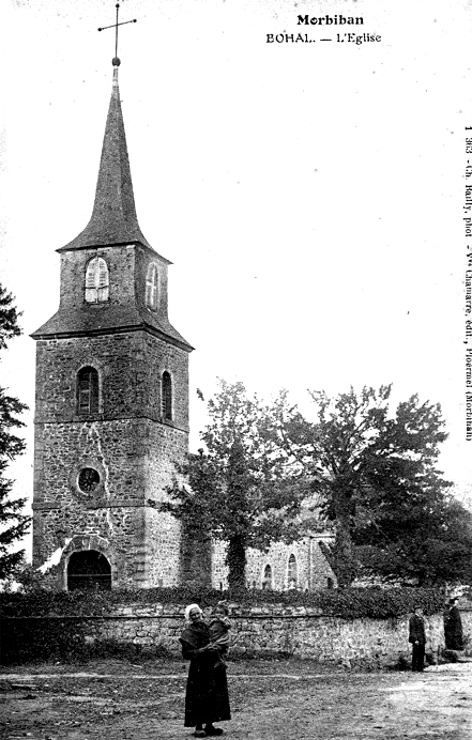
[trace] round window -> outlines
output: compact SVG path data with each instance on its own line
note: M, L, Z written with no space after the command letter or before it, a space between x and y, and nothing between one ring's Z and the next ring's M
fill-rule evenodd
M78 479L78 485L81 491L88 493L93 491L97 487L100 482L100 476L98 472L93 468L88 467L82 469L79 474Z

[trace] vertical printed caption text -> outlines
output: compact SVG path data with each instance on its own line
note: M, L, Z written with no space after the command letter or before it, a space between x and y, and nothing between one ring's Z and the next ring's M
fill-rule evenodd
M466 349L465 355L466 385L465 393L466 397L466 441L472 441L472 127L465 127L465 183L463 213L463 220L465 232L465 252L466 256L464 285L465 289L465 335L464 342Z

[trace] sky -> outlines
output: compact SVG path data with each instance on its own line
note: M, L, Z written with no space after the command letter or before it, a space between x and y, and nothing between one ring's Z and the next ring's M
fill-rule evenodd
M417 392L422 400L441 404L449 433L439 463L459 496L472 496L472 442L466 442L464 285L467 241L464 234L465 126L472 126L472 15L469 0L396 0L298 0L123 0L119 19L138 21L121 28L119 42L121 98L139 222L144 235L157 252L170 259L169 312L171 323L197 349L190 355L191 449L197 449L206 414L195 389L211 397L219 378L243 381L250 392L269 398L284 387L307 415L312 411L307 389L324 389L332 395L354 387L393 383L393 400L400 401ZM0 118L2 137L0 181L0 281L14 294L24 332L0 359L0 382L31 407L24 417L27 453L10 467L17 495L32 496L35 345L29 335L56 312L59 300L59 249L86 226L91 214L111 84L114 32L96 30L115 21L115 1L99 0L78 5L74 0L5 0L0 11ZM346 40L347 26L297 25L298 14L313 17L362 15L365 24L354 31L382 37L360 44ZM267 34L307 34L314 43L267 43Z

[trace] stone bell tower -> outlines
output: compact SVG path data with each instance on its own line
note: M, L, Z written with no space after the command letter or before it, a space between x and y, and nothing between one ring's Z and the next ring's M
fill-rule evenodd
M118 59L114 57L113 82L92 216L86 228L72 241L58 250L61 259L60 304L57 313L31 336L37 341L36 366L35 436L33 520L33 565L48 570L59 589L95 585L103 587L145 587L174 585L179 581L180 553L180 526L171 516L158 511L178 462L188 452L188 356L192 348L168 321L168 261L152 248L142 233L137 220L118 85Z

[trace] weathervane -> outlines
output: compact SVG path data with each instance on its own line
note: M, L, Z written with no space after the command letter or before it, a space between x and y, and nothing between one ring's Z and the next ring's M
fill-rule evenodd
M115 66L119 66L121 62L118 56L118 28L119 26L131 23L136 23L138 19L134 19L129 21L119 22L119 12L120 4L116 2L116 20L114 24L106 27L98 28L98 31L102 31L111 28L115 28L115 55L111 63Z

